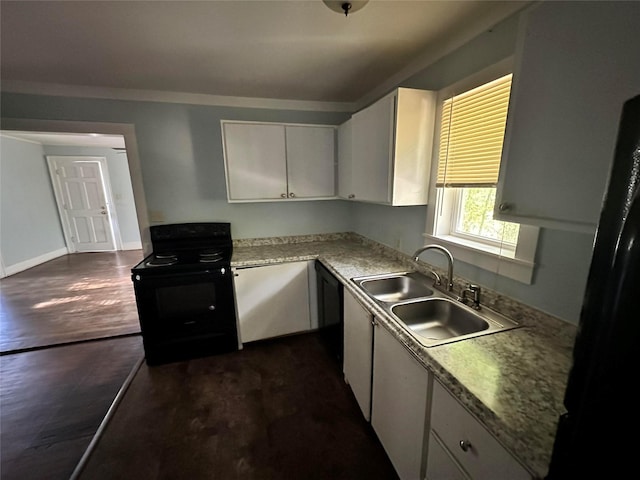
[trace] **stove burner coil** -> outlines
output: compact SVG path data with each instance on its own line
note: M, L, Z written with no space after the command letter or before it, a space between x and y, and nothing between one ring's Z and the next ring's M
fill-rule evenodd
M147 266L167 266L177 264L178 260L176 256L156 256L148 261L146 263Z

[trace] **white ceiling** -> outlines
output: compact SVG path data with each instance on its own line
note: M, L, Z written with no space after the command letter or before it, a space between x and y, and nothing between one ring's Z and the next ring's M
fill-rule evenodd
M258 1L238 0L214 1L2 1L0 5L1 73L3 89L10 90L25 84L49 84L204 94L224 96L328 102L356 102L366 96L382 95L400 82L529 3L518 1L428 1L372 0L361 10L346 17L329 9L321 0Z

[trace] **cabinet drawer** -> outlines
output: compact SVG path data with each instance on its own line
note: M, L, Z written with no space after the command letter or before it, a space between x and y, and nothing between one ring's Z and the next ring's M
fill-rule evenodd
M429 443L426 476L426 480L469 480L469 478L462 472L445 447L443 447L439 440L432 431L429 436Z
M486 479L507 478L511 480L532 479L529 474L466 409L438 382L434 382L432 409L431 427L452 455L473 479L478 480ZM470 446L465 450L460 446L463 441Z

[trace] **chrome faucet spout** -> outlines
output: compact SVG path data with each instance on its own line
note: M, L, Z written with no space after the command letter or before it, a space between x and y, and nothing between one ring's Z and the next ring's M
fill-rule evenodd
M447 274L447 291L453 291L453 257L449 250L444 247L440 245L434 244L429 244L417 249L413 256L414 258L414 262L418 261L420 256L424 251L432 249L437 250L444 254L446 258L448 263ZM438 276L436 276L436 280L440 280Z

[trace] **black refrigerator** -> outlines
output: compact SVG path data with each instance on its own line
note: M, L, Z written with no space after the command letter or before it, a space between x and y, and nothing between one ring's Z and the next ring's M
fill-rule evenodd
M609 183L595 237L592 259L573 354L573 361L564 398L565 413L559 419L547 480L570 479L609 479L640 478L640 198L640 95L627 101L623 107Z

